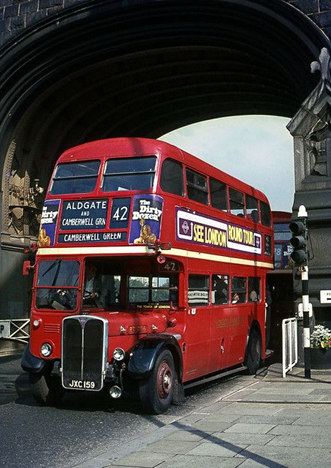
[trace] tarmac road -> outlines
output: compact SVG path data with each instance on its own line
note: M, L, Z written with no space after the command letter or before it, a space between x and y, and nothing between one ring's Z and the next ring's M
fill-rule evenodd
M312 371L312 379L304 379L304 369L296 367L286 379L282 378L281 367L278 363L260 370L257 376L238 375L222 379L213 385L197 388L186 395L185 403L181 407L172 406L167 414L159 416L147 416L142 413L137 403L131 402L97 399L95 394L85 394L78 392L68 394L59 408L47 408L38 406L31 397L27 383L27 376L19 370L19 356L0 356L0 428L1 440L0 466L16 468L199 468L262 468L330 468L331 461L331 371Z
M138 439L145 444L154 440L155 431L183 418L205 405L211 404L220 398L240 390L254 383L254 377L239 374L230 378L225 378L219 383L192 390L188 394L183 405L171 407L167 414L159 416L147 416L143 414L138 403L122 400L113 400L108 397L103 399L99 394L74 391L66 395L60 406L56 408L38 406L31 395L28 384L27 374L20 370L20 355L0 357L0 425L1 443L0 466L18 468L66 468L78 466L105 453L112 454L107 458L108 462L129 453Z

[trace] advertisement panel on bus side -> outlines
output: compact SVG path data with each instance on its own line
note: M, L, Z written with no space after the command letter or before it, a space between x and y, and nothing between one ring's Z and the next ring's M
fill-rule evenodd
M226 221L220 221L202 214L201 214L177 207L176 210L176 240L201 245L210 246L218 248L230 249L242 252L262 255L262 235L258 232L251 229L230 223Z

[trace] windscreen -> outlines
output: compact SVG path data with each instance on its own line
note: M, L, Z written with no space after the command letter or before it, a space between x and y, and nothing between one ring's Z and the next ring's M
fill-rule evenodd
M53 195L82 193L90 193L95 189L100 165L100 161L94 160L96 161L87 161L68 163L58 164L54 175L50 193Z
M36 308L41 309L71 310L76 309L78 292L79 266L79 262L73 260L67 261L62 260L45 261L40 261L38 268L36 291Z
M103 180L102 189L104 192L142 190L147 190L153 187L155 173L156 157L154 156L148 156L150 157L128 158L112 159L107 161Z

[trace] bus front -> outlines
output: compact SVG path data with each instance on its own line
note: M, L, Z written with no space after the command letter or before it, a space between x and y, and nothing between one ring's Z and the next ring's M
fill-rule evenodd
M56 165L43 208L35 267L31 319L30 344L24 355L22 365L29 373L34 396L41 404L56 404L62 397L66 389L97 391L108 385L112 397L119 397L123 390L136 387L147 410L160 413L166 409L173 397L176 366L179 370L181 356L177 338L172 330L176 323L172 316L178 306L181 265L176 260L162 257L161 248L170 247L170 242L160 245L160 236L164 199L155 193L158 163L157 149L149 148L134 152L126 150L116 139L117 145L107 147L104 142L84 145L65 152ZM157 385L160 393L157 403L151 405L147 381L155 358L163 347L171 350L176 359L169 360L166 353Z

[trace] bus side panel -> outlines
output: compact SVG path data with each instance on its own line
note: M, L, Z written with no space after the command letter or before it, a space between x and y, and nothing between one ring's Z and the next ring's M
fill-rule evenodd
M214 305L211 312L211 364L210 371L215 372L228 366L229 355L230 349L230 340L227 323L228 319L229 312L229 307L226 305Z
M200 377L209 373L210 371L210 324L211 308L204 306L199 306L195 307L188 307L186 314L186 328L185 335L186 351L184 357L184 366L183 381L188 381Z

